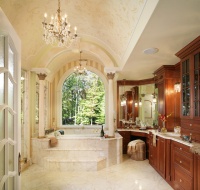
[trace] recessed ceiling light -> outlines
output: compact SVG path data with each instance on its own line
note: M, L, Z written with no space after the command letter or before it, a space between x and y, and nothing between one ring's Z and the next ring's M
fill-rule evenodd
M146 49L142 52L145 54L154 54L158 52L160 50L157 48L150 48Z

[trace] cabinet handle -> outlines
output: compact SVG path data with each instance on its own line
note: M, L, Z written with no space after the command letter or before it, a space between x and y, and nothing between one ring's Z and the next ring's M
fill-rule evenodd
M182 150L182 148L179 149Z
M181 182L182 182L182 179L178 180Z
M182 164L182 161L180 161L180 164Z

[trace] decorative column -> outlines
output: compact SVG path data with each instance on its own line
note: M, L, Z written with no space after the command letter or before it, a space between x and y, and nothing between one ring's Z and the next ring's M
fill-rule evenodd
M39 138L44 138L45 136L45 109L44 105L45 107L45 102L44 98L45 94L44 93L45 83L45 79L47 75L48 72L49 74L49 70L45 68L36 68L31 71L35 71L39 79Z
M107 134L111 137L114 137L114 90L113 81L115 74L116 73L111 72L109 73L107 73L108 83L108 124L109 134Z

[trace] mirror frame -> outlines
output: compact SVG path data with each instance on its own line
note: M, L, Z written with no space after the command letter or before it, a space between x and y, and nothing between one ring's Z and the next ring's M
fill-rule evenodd
M152 78L141 80L128 80L122 79L124 80L118 80L117 83L117 128L120 128L119 113L120 100L119 89L120 86L137 86L149 84L155 84L155 80L154 77Z

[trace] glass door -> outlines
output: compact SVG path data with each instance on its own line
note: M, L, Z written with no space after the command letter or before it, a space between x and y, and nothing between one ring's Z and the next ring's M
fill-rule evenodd
M18 70L19 66L16 61L18 60L16 51L12 42L10 38L6 35L2 35L0 34L0 93L0 190L19 190L18 163L19 147L18 143L19 131L19 108L18 93L19 95L18 88Z
M183 62L182 63L182 115L185 116L189 116L190 114L190 76L189 63L189 59L188 59Z
M199 92L200 86L199 79L200 81L200 53L198 53L194 55L194 98L193 96L194 104L194 116L199 117L200 115L200 96Z

